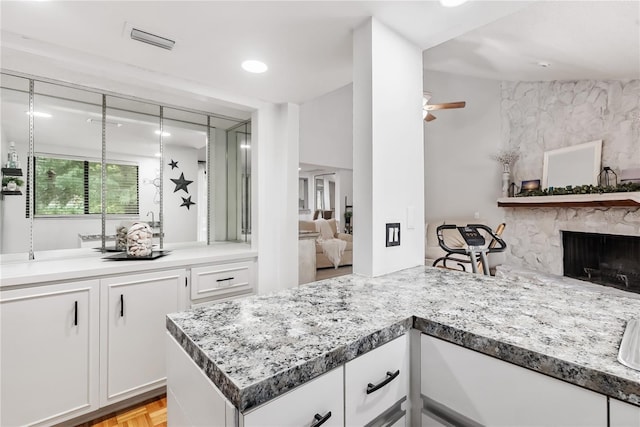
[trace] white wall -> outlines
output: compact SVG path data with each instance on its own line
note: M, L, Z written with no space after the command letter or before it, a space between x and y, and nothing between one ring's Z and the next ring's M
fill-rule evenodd
M481 79L424 70L424 89L431 92L433 96L429 103L435 104L445 102L466 101L466 107L462 109L442 110L432 112L438 119L424 124L425 160L425 216L427 222L442 219L451 219L474 218L474 213L478 212L481 219L487 220L490 226L494 227L504 219L504 213L497 205L497 200L501 195L501 166L490 157L497 153L501 145L500 104L500 82L491 80Z
M328 167L337 168L352 169L353 165L352 137L353 133L353 105L352 100L353 92L352 84L343 87L312 100L304 103L300 107L300 138L299 159L300 163L306 163Z
M354 216L358 225L354 232L354 272L370 276L375 276L422 264L424 263L424 207L423 134L421 114L422 83L422 55L421 50L372 18L354 31L353 55L354 59L353 82L354 102ZM385 247L385 223L401 223L401 246ZM411 228L408 223L410 216L412 220Z
M281 104L261 108L253 117L252 126L254 130L252 146L252 185L254 189L252 203L252 223L258 226L253 228L252 246L259 251L258 274L258 293L266 293L297 286L298 282L298 199L298 181L299 107L292 104Z

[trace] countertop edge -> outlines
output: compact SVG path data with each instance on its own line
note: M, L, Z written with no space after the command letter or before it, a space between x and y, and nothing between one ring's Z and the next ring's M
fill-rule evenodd
M202 350L167 316L167 329L202 371L234 406L244 413L303 384L348 362L363 354L407 333L413 326L413 315L380 329L347 344L334 348L318 357L293 366L287 370L281 371L268 378L241 389L202 352Z
M632 381L523 348L452 327L417 316L410 316L347 344L337 347L318 357L280 372L266 379L241 389L207 357L207 355L167 316L167 329L211 381L234 406L244 413L370 351L402 335L412 329L416 329L423 333L444 340L498 359L640 407L640 385Z
M560 359L539 353L535 351L482 336L435 322L425 318L415 317L414 328L426 334L483 354L554 378L640 407L640 385L632 381Z

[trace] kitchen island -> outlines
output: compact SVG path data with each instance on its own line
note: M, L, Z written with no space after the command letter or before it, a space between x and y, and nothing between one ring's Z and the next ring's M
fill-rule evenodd
M353 360L413 330L501 360L623 402L634 408L640 405L640 373L617 362L617 354L626 323L640 316L640 300L628 297L624 292L600 291L595 285L581 288L562 282L553 285L520 278L494 278L427 267L417 267L372 279L355 275L344 276L277 293L251 297L169 315L167 319L168 332L228 403L238 411L238 416L249 413L255 408ZM168 381L171 389L170 367Z

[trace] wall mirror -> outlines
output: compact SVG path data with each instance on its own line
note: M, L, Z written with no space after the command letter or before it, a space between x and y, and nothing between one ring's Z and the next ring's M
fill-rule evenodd
M601 164L602 139L549 151L544 152L543 173L543 177L542 184L543 188L588 185L597 185Z
M168 107L116 95L107 95L81 88L1 74L1 154L4 168L10 146L15 146L22 168L24 182L19 196L2 195L0 199L0 253L4 255L67 249L114 249L117 229L134 221L146 221L152 226L156 246L210 244L219 241L251 241L251 123L245 119ZM34 171L28 170L30 129L33 135ZM29 102L31 96L34 104L33 129L30 128ZM33 207L29 207L30 193L29 176L33 179ZM101 204L103 191L106 203ZM103 183L103 164L106 178Z

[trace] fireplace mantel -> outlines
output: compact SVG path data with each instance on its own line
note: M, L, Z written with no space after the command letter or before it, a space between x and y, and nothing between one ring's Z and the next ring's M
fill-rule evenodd
M512 207L516 208L521 207L525 208L538 207L564 207L568 208L573 207L640 207L640 192L621 192L617 193L591 194L542 196L520 197L499 198L496 204L500 207Z

